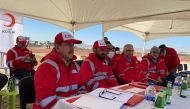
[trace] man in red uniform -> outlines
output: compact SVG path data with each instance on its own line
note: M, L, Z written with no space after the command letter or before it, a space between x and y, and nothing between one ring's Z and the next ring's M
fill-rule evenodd
M99 40L97 42L96 40L93 46L93 52L95 53L90 53L89 55L82 64L80 71L81 74L83 78L82 79L84 83L85 83L88 90L89 91L91 91L97 88L101 87L108 88L118 85L117 81L110 68L106 62L105 57L106 59L107 51L107 47L105 43L103 41Z
M120 48L119 47L115 47L115 51L114 55L109 64L110 68L111 68L113 73L116 74L114 72L116 71L114 71L116 66L117 66L120 54Z
M135 56L133 56L134 49L132 44L126 44L124 47L123 52L119 57L117 64L114 71L115 75L116 75L119 82L119 83L123 84L127 84L127 83L140 81L140 71L139 62Z
M163 57L164 57L166 64L166 65L168 69L169 74L166 79L173 82L174 84L175 76L175 75L177 68L180 64L180 60L177 53L175 49L167 47L163 44L159 46L160 50L164 52L160 55Z
M164 60L160 58L158 58L159 56L160 51L158 47L154 46L153 48L152 46L150 53L144 56L141 62L140 63L141 70L142 74L142 81L145 82L153 81L156 84L162 84L164 81L160 78L164 78L164 76L165 76L167 72L166 67L164 63Z
M31 51L27 49L27 43L26 39L22 36L18 36L16 40L16 44L15 47L11 48L7 53L7 58L6 63L9 68L10 68L11 72L14 76L16 78L20 80L21 79L27 76L34 75L34 66L38 64L37 63L35 56Z
M77 57L73 55L74 53L74 44L80 44L81 42L80 40L76 40L70 33L64 32L60 32L62 33L57 34L54 41L54 47L52 51L47 55L45 57L42 63L38 68L34 76L34 80L36 95L36 100L34 105L34 109L48 109L52 108L59 99L66 97L77 95L79 90L80 85L80 82L79 77L80 79L79 70L80 68L77 63L73 61Z
M108 47L107 51L106 55L107 53L106 57L106 61L108 64L108 66L115 55L115 50L113 46L108 44L106 46Z

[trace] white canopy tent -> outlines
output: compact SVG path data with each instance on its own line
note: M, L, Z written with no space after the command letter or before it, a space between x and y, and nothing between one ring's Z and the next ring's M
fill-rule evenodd
M144 54L144 49L147 41L155 39L170 37L179 36L190 36L190 21L184 20L157 20L153 21L147 21L134 23L128 24L110 29L110 31L120 30L121 31L126 31L131 32L135 34L145 41L145 46L144 44L143 52Z
M127 23L131 23L141 21L153 19L172 19L170 18L177 19L188 19L189 21L190 15L190 1L178 0L0 0L0 9L4 9L4 10L16 12L22 14L27 17L47 22L63 27L71 31L79 30L90 26L102 23L103 25L103 32L111 28L122 25ZM183 13L183 18L182 16Z
M147 41L155 39L168 37L181 36L189 36L190 34L190 21L182 20L157 20L153 21L147 21L134 23L126 24L122 26L116 27L109 30L112 31L118 30L122 31L126 31L131 32L135 34L145 41Z

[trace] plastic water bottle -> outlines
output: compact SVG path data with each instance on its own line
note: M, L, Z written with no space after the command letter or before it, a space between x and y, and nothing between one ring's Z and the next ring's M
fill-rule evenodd
M154 83L150 82L148 87L146 88L145 93L145 99L147 104L149 105L153 105L155 100L156 94L156 90L154 86Z
M170 81L167 82L166 93L166 102L167 104L171 104L172 90L172 82Z
M19 81L16 77L15 79L15 88L18 93L19 91Z
M167 94L166 89L162 88L160 91L160 93L164 94L163 95L164 101L163 99L164 103L164 105L165 107L167 103L166 99L167 101ZM157 99L159 93L158 92L156 98ZM156 104L156 100L155 101Z
M173 87L173 94L178 95L180 91L181 83L182 77L178 75L175 79Z
M188 83L188 87L190 88L190 77L189 75L187 79Z
M180 90L180 97L185 98L187 97L188 93L187 89L188 91L188 88L187 77L185 77L182 82Z

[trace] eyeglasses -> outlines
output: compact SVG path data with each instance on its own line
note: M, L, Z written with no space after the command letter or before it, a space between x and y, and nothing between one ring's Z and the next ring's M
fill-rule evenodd
M121 95L123 93L117 93L110 91L106 89L105 89L99 93L99 97L104 98L109 100L113 100L117 98L116 97L110 98L103 96L102 95L106 93L110 93L116 95Z

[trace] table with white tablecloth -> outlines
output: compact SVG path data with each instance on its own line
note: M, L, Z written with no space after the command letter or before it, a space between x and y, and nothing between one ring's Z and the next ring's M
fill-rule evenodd
M190 88L188 91L189 95L185 98L179 97L179 95L178 94L174 94L172 95L171 104L164 107L166 108L163 109L190 109ZM68 103L66 100L73 98L76 98L74 97L70 97L68 98L59 100L56 104L54 108L55 109L79 109L77 108L72 104ZM145 101L147 100L143 100L143 101L134 106L128 106L124 105L121 109L154 109L154 105L147 104L149 103ZM119 89L119 87L123 87L122 86L118 86L111 89ZM78 95L81 96L83 95Z
M172 101L170 105L166 105L164 109L190 109L190 96L186 97L188 98L182 98L178 96L180 95L173 95L172 97ZM125 107L121 109L154 109L154 106L152 105L148 105L148 104L145 100L136 105L132 107L128 106L123 106ZM190 94L190 91L189 92Z

